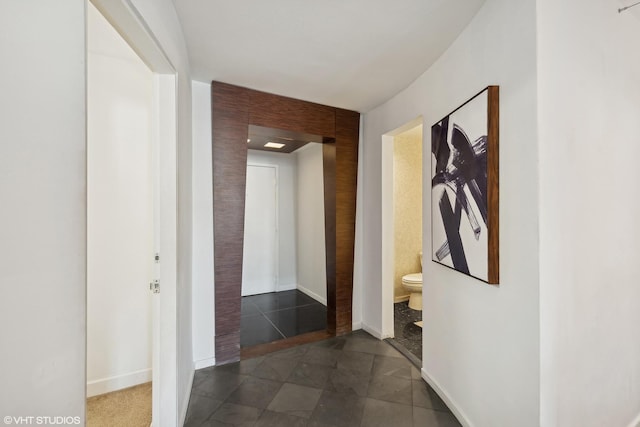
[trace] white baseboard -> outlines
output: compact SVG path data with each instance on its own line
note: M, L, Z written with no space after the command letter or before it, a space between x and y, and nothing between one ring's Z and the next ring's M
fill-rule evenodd
M215 366L215 357L210 357L212 358L209 358L198 360L194 362L194 369L197 370L213 366Z
M377 329L363 323L362 325L362 329L371 335L380 340L383 340L389 338L393 338L393 334L391 333L384 333L381 331Z
M354 331L362 329L362 322L353 322L352 325L352 331Z
M394 297L394 303L398 303L407 301L410 299L410 295L406 295L404 296L400 296Z
M107 393L119 390L152 381L152 369L145 369L142 370L120 375L87 382L87 397L90 397Z
M640 427L640 414L638 414L635 418L629 425L628 427Z
M293 283L294 284L278 284L277 287L277 292L293 290L298 288L297 284Z
M382 332L370 326L363 323L362 328L363 330L376 338L381 340L384 339L383 336Z
M421 375L424 380L428 383L444 402L446 404L457 419L464 427L473 427L473 424L469 420L464 413L457 404L439 384L436 380L427 373L424 368L421 371Z
M182 411L179 415L180 424L181 426L185 424L188 409L188 405L190 400L191 392L193 386L193 382L195 371L195 363L194 365L194 369L191 370L190 376L188 382L188 386L187 391L183 399Z
M327 302L326 297L324 298L312 291L298 284L297 289L299 290L312 298L326 306Z

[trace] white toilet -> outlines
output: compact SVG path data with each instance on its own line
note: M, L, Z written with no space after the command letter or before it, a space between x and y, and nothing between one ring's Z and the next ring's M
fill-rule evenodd
M410 293L410 297L408 305L410 309L418 310L422 310L422 272L418 273L414 273L406 275L402 277L402 287ZM422 268L422 251L419 252L420 264Z

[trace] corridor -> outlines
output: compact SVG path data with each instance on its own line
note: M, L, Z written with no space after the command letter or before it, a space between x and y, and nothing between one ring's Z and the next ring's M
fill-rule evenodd
M430 387L421 379L419 370L386 342L380 341L363 331L355 331L346 336L333 338L222 366L196 370L185 426L273 426L284 427L307 426L330 427L390 427L447 427L460 425L444 403Z

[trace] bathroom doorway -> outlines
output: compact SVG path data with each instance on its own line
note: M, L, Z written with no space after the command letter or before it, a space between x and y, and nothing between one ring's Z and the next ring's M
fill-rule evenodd
M385 333L393 345L399 349L419 366L422 358L422 266L423 236L422 218L423 210L422 190L423 170L422 160L423 130L420 118L383 137L383 237L383 277L387 303L386 311L388 320Z
M324 225L324 197L316 197L324 191L322 137L296 135L292 133L251 126L248 140L243 257L240 345L244 349L327 329L327 315L326 256Z

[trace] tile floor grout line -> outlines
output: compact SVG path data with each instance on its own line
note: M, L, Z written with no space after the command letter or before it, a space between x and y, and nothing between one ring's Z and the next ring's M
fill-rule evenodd
M461 427L459 423L455 422L455 417L443 402L441 402L442 406L431 396L433 391L426 382L420 378L415 380L411 375L408 379L398 375L398 378L402 378L403 382L409 382L409 387L410 397L401 401L385 398L386 395L378 395L377 392L371 393L367 391L364 396L358 397L363 401L363 406L360 412L349 418L354 426L364 426L373 420L372 415L386 417L380 413L380 409L392 408L404 408L401 421L405 421L407 426L415 425L416 420L425 421L425 417L430 413L435 413L448 414L448 419L453 423L448 425L455 425ZM266 406L259 406L244 402L231 402L232 397L242 385L240 384L236 385L233 392L222 399L220 399L222 404L205 417L206 420L217 420L221 422L226 422L231 420L235 416L234 413L225 413L223 404L237 405L251 410L249 415L256 423L261 420L274 422L277 421L279 426L289 425L285 422L295 415L286 415L290 412L284 408L274 408L270 411L274 414L266 415L269 408L281 391L287 379L269 380L279 382L278 390L271 396L270 401ZM321 414L319 407L323 393L328 390L327 386L319 387L315 385L309 385L298 384L297 386L314 388L320 393L320 397L311 409L311 405L305 406L303 402L300 404L304 406L298 409L304 410L306 415L297 418L305 419L310 423L317 421L322 421L322 418L334 414L339 414L336 411L340 410L341 406L329 401ZM358 378L367 378L368 387L370 386L375 376L372 371L375 365L375 358L379 356L385 358L388 354L381 354L362 352L361 349L368 346L363 346L359 343L360 337L353 332L345 337L345 344L339 349L334 349L343 353L352 352L367 354L374 357L372 365L368 372L357 373ZM389 348L407 363L400 363L400 365L406 365L411 366L411 362L400 352L394 347L383 341L384 345L380 348ZM188 414L186 426L190 426L201 425L202 421L195 417L191 419ZM189 414L198 414L198 409L196 402L190 399L189 406ZM378 374L378 378L397 378L394 374L385 374L381 370ZM417 398L415 391L424 389L427 393L424 397ZM235 375L238 377L247 376L251 377L255 372L243 374L239 372ZM344 349L351 340L354 344L354 348L348 350ZM303 356L293 358L297 361L303 361ZM386 419L388 425L395 425L390 419ZM369 336L372 342L381 342L378 340ZM216 399L215 395L211 395L208 399ZM203 400L198 407L202 409L202 406ZM195 382L192 388L192 393L194 392ZM394 362L389 368L396 366ZM263 392L262 397L268 397ZM370 401L372 404L371 408L368 406ZM258 369L255 365L253 369ZM207 376L211 375L210 371Z
M262 313L263 317L270 323L283 338L287 338L283 332L267 317L264 313Z
M260 307L259 309L263 314L270 313L278 312L281 311L294 309L312 306L316 304L315 303L311 303L309 304L308 304L297 306L282 308L274 310L264 311L260 310ZM317 305L319 305L326 308L325 306L319 303L317 303Z
M251 320L252 323L256 321L263 323L266 318L267 323L265 325L270 325L276 331L279 336L274 341L282 339L290 338L290 336L277 326L276 320L280 320L280 317L287 312L293 312L293 309L301 311L301 314L307 314L311 315L314 311L322 310L326 310L326 306L317 301L309 299L309 301L302 300L295 303L294 305L276 309L274 310L264 309L260 306L271 301L278 301L277 297L279 293L274 293L272 296L277 298L262 298L254 300L253 296L248 296L242 297L246 310L242 310L247 314L241 313L241 319ZM301 294L299 290L283 291L289 293ZM256 311L252 313L246 313L252 306ZM326 328L326 318L322 326L319 330ZM312 321L313 324L317 323L317 319ZM301 333L295 333L291 336L299 335ZM258 320L259 314L263 320ZM311 319L314 319L318 316L312 316ZM277 318L271 319L272 315ZM321 316L324 319L326 315ZM288 322L287 324L282 326L288 326ZM252 345L247 343L248 346Z

